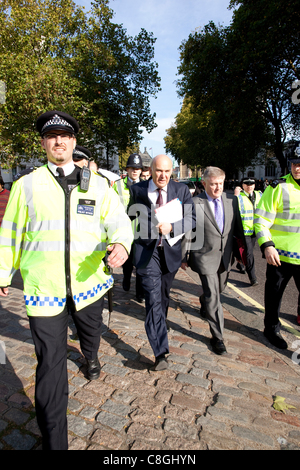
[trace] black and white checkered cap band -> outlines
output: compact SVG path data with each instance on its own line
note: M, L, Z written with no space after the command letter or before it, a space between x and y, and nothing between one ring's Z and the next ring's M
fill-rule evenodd
M89 159L89 157L84 153L77 149L76 148L73 152L73 156L81 158Z
M48 127L57 126L61 127L62 128L67 128L73 133L75 132L73 126L65 120L56 114L50 120L46 122L42 129L41 134L45 133Z

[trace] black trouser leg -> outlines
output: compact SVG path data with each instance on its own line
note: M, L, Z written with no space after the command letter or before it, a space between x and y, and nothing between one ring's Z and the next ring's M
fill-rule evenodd
M264 321L266 330L274 330L280 326L279 319L281 303L283 294L286 287L293 274L293 265L287 263L281 262L281 266L276 267L272 265L267 265L266 281L265 286L265 319Z
M36 373L36 380L35 403L37 421L41 431L43 439L43 450L68 450L67 419L66 415L68 400L67 352L66 344L67 340L68 315L67 308L60 314L53 317L30 317L29 320L38 362Z
M247 236L245 236L247 251L247 256L246 271L248 275L250 282L256 280L255 263L254 257L254 253L253 251L256 239L255 237Z
M100 342L100 334L102 323L102 314L104 302L104 296L94 303L77 312L78 311L72 310L71 313L75 323L77 330L77 332L80 342L81 351L87 360L92 360L96 358L98 353Z

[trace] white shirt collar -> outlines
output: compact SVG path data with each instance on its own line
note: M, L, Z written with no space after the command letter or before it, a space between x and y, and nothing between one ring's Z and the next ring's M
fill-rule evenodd
M159 189L155 184L152 178L151 180L150 178L149 183L149 188L148 186L149 191L153 192ZM163 188L161 189L166 192L167 192L168 185L167 185Z
M75 165L73 161L71 161L62 167L64 171L65 176L69 176L74 170L75 169ZM53 163L49 161L48 162L48 167L53 174L54 176L58 176L58 174L55 170L59 167Z
M207 194L206 190L205 193L209 202L213 202L215 199L213 198ZM216 198L216 201L217 200L222 201L222 197L221 196L218 198Z

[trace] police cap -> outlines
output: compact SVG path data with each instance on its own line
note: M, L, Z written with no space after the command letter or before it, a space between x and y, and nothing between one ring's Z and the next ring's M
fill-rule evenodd
M294 153L294 155L289 158L289 160L290 162L295 164L296 163L300 163L300 146L298 145L295 150Z
M75 118L66 113L59 111L55 110L53 111L49 111L44 113L38 117L36 124L36 128L39 133L42 136L48 132L54 130L62 130L73 134L77 134L79 130L79 125Z
M89 161L92 157L92 155L90 151L86 148L78 145L77 144L73 152L73 159L75 162L78 161L85 159Z
M251 185L255 184L256 182L254 178L246 177L245 176L242 180L242 184Z
M130 167L131 168L135 168L142 169L143 165L142 160L139 154L135 153L129 156L127 163L126 168Z

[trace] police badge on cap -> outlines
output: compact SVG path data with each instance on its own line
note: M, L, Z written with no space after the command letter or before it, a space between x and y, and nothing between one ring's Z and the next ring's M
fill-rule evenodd
M53 110L55 111L49 111L43 114L37 119L36 126L37 131L39 132L41 136L53 130L62 130L73 134L77 134L79 130L79 125L75 118L66 113L59 111Z
M289 162L294 163L300 163L300 145L298 145L295 150L294 152L294 156L293 156L289 158Z
M132 154L128 159L127 163L126 168L130 167L131 168L136 168L140 169L143 167L142 160L139 154Z

